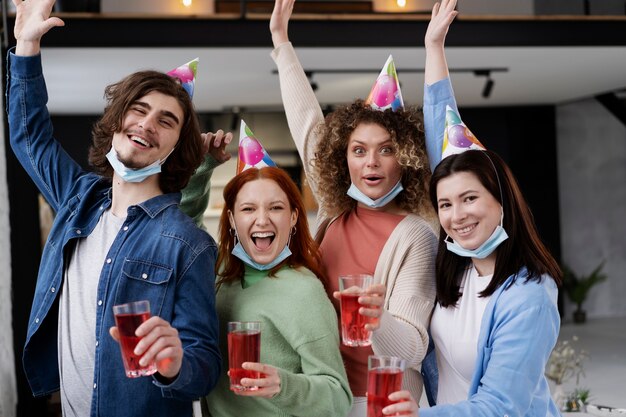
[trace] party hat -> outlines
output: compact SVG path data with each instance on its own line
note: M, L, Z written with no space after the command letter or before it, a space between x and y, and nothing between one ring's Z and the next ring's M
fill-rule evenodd
M390 55L380 73L365 102L368 105L374 109L383 111L390 108L394 111L404 108L404 104L394 61L392 55Z
M461 153L467 150L474 149L486 150L486 149L462 121L458 112L448 105L446 108L446 113L443 144L442 149L442 159L443 159L451 155Z
M260 168L268 166L276 166L264 148L251 130L242 119L241 122L239 144L239 149L238 151L239 157L237 165L237 175L250 167Z
M195 81L197 70L197 66L200 58L197 58L166 73L171 76L178 79L183 87L189 94L191 98L193 98Z

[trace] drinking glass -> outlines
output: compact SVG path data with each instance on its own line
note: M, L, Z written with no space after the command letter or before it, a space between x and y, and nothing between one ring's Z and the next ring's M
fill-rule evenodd
M241 367L244 362L260 362L260 339L261 335L260 322L237 322L228 322L228 351L229 365L230 387L231 391L249 391L258 390L257 386L245 386L241 385L241 379L246 378L257 379L261 378L261 373L256 371L246 370Z
M136 344L142 339L135 335L135 331L142 323L150 318L150 306L149 301L144 300L113 306L113 309L116 325L119 331L121 351L125 372L127 377L132 378L151 375L158 371L155 360L143 367L139 365L140 356L133 354Z
M371 323L373 319L369 317L359 314L358 310L362 305L358 301L359 296L363 295L366 289L373 284L373 276L364 274L348 275L339 277L339 288L341 292L340 296L341 316L342 343L347 346L371 346L371 332L365 329L365 324Z
M373 355L368 357L368 374L367 397L367 417L383 417L382 409L395 402L388 400L388 396L392 393L401 390L403 374L406 364L406 360L391 356L379 356Z

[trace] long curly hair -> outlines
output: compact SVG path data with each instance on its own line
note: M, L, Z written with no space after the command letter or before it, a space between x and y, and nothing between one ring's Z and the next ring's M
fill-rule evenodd
M126 77L117 83L107 86L105 90L105 98L107 102L103 115L94 125L92 132L92 144L89 150L89 163L97 173L107 178L112 178L113 170L105 156L111 150L113 133L121 131L124 118L131 105L148 94L155 91L175 98L183 110L183 117L180 136L175 149L163 165L159 180L160 189L165 193L178 192L188 184L189 180L203 159L202 141L199 123L190 96L178 81L169 75L156 71L140 71Z
M416 106L393 112L390 108L384 111L374 110L362 100L357 100L351 104L339 108L326 116L325 123L320 125L317 132L320 138L312 163L313 172L319 179L319 194L329 216L334 217L354 208L357 202L346 194L351 182L347 160L347 150L349 139L354 130L362 123L373 123L379 125L389 132L396 154L396 158L402 169L401 182L404 189L395 199L399 208L431 220L435 217L429 198L428 190L431 174L426 152L422 112Z

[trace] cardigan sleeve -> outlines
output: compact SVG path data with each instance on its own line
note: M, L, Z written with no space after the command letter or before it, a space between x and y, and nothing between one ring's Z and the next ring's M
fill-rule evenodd
M507 294L497 300L487 344L478 353L475 376L473 383L477 388L475 392L470 392L469 399L455 404L437 406L420 410L420 417L443 416L490 416L515 415L559 415L551 401L548 386L544 374L546 364L558 337L560 322L557 306L537 282L517 283L502 293Z
M426 147L431 170L432 172L441 160L444 134L446 110L446 106L449 106L458 112L457 106L450 78L449 77L436 82L431 85L424 84L424 99L423 110Z
M375 276L388 287L379 329L372 333L372 347L375 354L397 356L407 360L407 366L419 370L428 347L428 328L436 294L435 279L435 261L437 249L437 240L430 226L422 219L412 215L400 223L383 248Z
M291 43L289 42L281 45L272 51L271 55L277 66L279 77L281 94L289 128L302 162L307 181L316 200L320 206L323 202L319 199L318 184L315 177L312 173L312 167L311 162L315 154L315 150L320 139L317 133L318 126L324 123L324 117L322 111L299 60ZM325 211L321 205L318 214L318 221Z

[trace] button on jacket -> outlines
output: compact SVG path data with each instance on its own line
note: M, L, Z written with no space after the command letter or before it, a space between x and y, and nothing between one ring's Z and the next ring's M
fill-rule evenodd
M221 362L218 345L218 325L215 310L214 284L215 242L207 233L197 228L190 219L179 210L180 192L158 196L128 208L127 218L110 247L101 270L97 293L95 361L91 416L192 416L191 400L206 395L218 380ZM77 240L89 236L102 214L111 204L111 184L108 180L83 170L61 147L53 137L52 124L46 107L47 97L40 56L20 57L8 52L9 69L7 97L11 146L20 161L56 214L42 257L28 328L23 360L25 372L34 395L45 395L60 389L57 350L58 296L67 262L64 256L70 254ZM150 300L151 314L160 316L178 330L185 352L179 376L170 384L162 385L153 377L126 379L118 345L107 332L114 324L112 305L145 299Z

